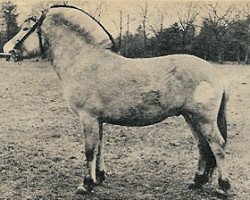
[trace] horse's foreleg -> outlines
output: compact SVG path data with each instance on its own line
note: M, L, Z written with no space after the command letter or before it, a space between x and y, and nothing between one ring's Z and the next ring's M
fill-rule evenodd
M103 123L99 122L99 137L98 150L96 164L96 184L101 184L105 179L105 167L103 155L104 142L103 139Z
M83 183L77 188L77 193L84 193L92 191L93 186L96 181L96 154L99 137L98 136L99 128L98 123L99 125L98 120L92 117L87 113L83 112L82 111L79 115L82 126L83 132L85 136L85 153L87 164L86 163L85 175Z

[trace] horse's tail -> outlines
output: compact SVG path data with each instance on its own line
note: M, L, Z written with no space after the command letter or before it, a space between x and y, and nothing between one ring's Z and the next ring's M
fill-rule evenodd
M227 141L227 128L226 111L227 101L228 99L226 91L224 90L223 92L220 106L217 118L217 124L220 132L225 141L225 145Z

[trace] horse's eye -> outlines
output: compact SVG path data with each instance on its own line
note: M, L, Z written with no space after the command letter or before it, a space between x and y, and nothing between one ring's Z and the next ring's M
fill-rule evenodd
M29 28L25 27L24 26L23 31L25 31L29 30Z

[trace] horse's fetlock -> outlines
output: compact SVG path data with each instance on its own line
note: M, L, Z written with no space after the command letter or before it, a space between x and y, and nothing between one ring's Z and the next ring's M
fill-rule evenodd
M220 159L224 159L225 157L225 152L221 150L217 152L214 154L220 158Z
M93 129L92 128L91 126L84 125L83 131L85 134L90 133L91 133Z
M89 149L85 151L86 160L89 161L93 161L94 157L94 151L91 149Z
M105 172L103 169L102 171L98 169L96 169L96 175L98 183L101 184L104 180L105 182Z

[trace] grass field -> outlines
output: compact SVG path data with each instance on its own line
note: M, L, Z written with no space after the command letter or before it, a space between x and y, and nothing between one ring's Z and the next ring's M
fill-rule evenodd
M216 194L217 182L217 173L213 176L213 181L200 190L189 190L188 185L192 181L196 168L198 152L189 129L181 117L170 118L156 125L142 128L134 128L105 125L105 157L107 169L107 178L104 185L95 188L94 195L80 196L75 195L76 188L82 179L84 172L84 138L81 132L77 117L70 113L62 96L59 81L49 63L25 61L20 65L16 63L6 62L2 59L0 63L0 187L0 200L44 200L117 199L138 199L209 200L215 200L225 198ZM228 88L230 97L228 107L228 115L229 139L227 149L228 168L235 196L229 199L248 200L250 195L250 80L250 66L224 65L218 67L222 68L226 75L229 84Z

